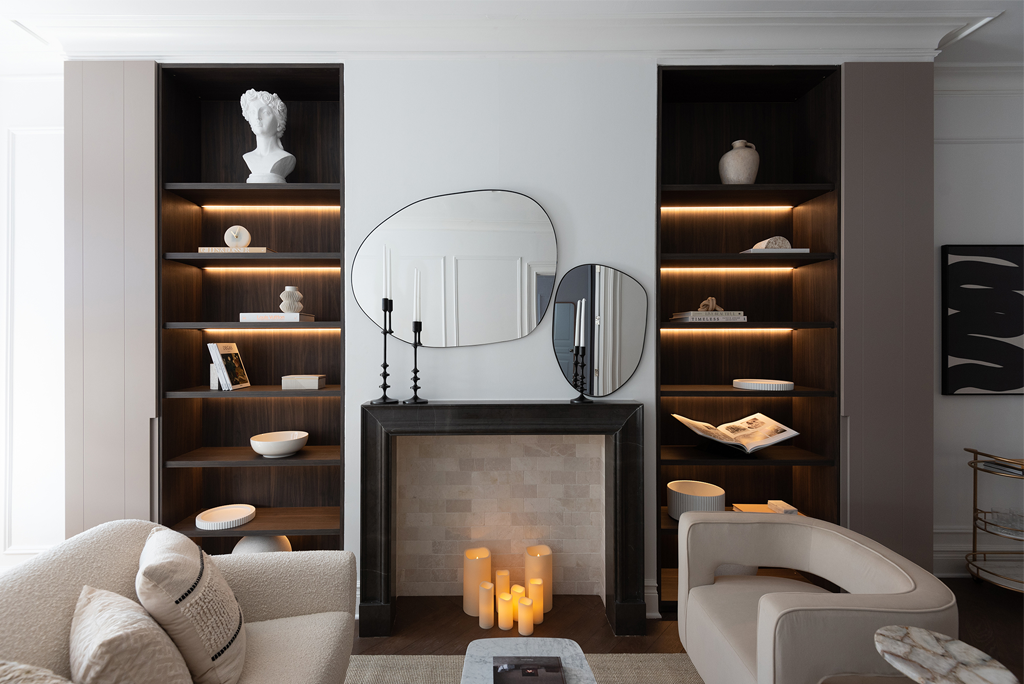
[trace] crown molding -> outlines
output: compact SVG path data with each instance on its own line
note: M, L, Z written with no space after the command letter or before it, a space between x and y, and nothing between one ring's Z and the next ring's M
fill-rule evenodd
M936 96L997 96L1018 97L1024 95L1024 63L950 63L936 62L934 74L934 87Z

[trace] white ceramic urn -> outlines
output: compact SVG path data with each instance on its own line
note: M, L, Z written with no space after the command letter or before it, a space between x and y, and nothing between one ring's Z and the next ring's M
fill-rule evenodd
M285 291L281 293L280 298L283 302L279 305L282 312L289 313L296 313L301 312L304 307L302 303L303 296L298 290L297 286L286 286Z
M737 140L732 143L733 149L722 156L719 163L719 172L722 184L753 184L757 174L759 163L759 156L754 145L744 140Z

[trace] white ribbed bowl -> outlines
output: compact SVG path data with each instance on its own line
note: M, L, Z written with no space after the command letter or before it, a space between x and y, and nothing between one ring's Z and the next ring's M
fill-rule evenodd
M254 506L246 504L230 504L209 509L199 514L196 519L196 527L205 530L217 530L233 528L244 524L255 518L256 510Z
M724 511L725 499L725 491L721 487L704 482L688 480L679 480L668 483L668 511L671 518L678 520L681 514L690 511Z
M293 455L305 446L309 437L308 432L300 431L280 431L256 435L250 438L251 447L258 453L267 458L281 458Z

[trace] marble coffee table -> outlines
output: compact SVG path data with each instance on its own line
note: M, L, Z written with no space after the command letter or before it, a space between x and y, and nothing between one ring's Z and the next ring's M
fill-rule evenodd
M874 638L876 649L886 661L915 682L922 684L940 683L945 684L975 684L984 682L990 684L1019 684L1015 676L1000 663L974 647L945 635L922 628L892 625L877 629Z
M493 684L493 656L555 656L561 659L566 684L596 684L596 680L578 643L568 639L523 637L481 639L471 642L467 649L461 680L461 684Z

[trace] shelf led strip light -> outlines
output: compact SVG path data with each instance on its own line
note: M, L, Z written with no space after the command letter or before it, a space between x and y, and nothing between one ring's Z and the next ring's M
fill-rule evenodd
M788 205L773 205L769 206L691 206L679 207L665 206L661 207L661 211L785 211L792 210L794 206Z
M340 205L202 205L202 209L217 210L317 210L340 210Z

